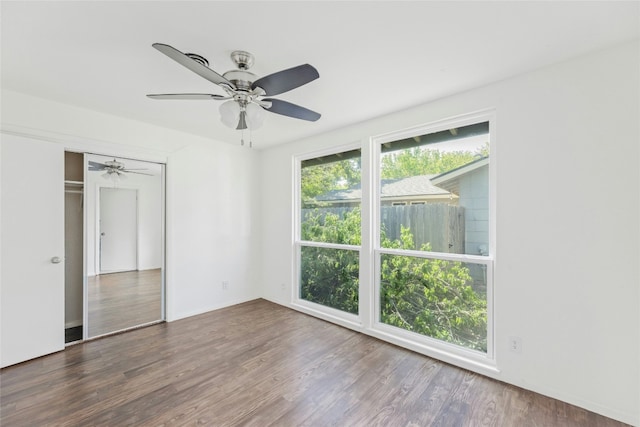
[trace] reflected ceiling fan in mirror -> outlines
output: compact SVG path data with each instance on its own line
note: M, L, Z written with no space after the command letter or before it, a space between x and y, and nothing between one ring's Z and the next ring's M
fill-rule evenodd
M225 101L220 107L221 121L229 127L244 131L245 129L254 130L262 126L265 111L307 121L316 121L321 117L319 113L289 102L270 97L278 95L299 87L319 78L319 73L313 66L306 64L283 70L260 78L248 70L254 63L253 55L244 51L232 51L231 58L238 68L226 72L221 75L211 69L205 57L191 53L184 53L166 44L154 43L153 47L190 70L223 89L226 95L199 93L153 94L147 95L151 99L189 100L216 100ZM244 144L243 137L240 142Z
M123 162L120 162L115 159L103 163L88 161L88 171L105 171L102 175L103 178L117 182L122 179L126 179L126 174L130 173L142 175L153 176L151 173L140 172L148 169L140 168L135 169L127 168Z

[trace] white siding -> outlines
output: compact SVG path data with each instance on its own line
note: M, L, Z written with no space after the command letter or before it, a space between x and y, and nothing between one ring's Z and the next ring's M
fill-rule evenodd
M459 185L459 197L458 204L465 208L465 253L475 255L483 255L480 250L482 246L486 252L489 247L489 170L488 166L484 166L473 171L461 177Z

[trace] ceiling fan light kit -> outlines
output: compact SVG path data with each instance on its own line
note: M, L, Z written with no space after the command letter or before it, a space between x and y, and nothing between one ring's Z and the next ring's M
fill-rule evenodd
M108 170L108 171L101 175L104 179L114 181L112 182L117 183L121 180L122 180L126 179L126 175L123 174L123 173L112 170Z
M196 93L156 94L146 95L152 99L193 100L224 100L219 109L222 123L229 127L244 132L245 128L251 131L261 127L265 119L265 111L307 121L316 121L322 116L316 112L286 101L264 97L278 95L299 87L319 78L319 74L315 68L306 64L280 71L260 78L248 70L254 64L254 56L247 51L232 51L231 58L238 68L226 72L221 75L209 68L207 59L197 54L183 53L169 45L154 42L153 47L190 70L223 89L226 95ZM244 146L244 136L240 140Z

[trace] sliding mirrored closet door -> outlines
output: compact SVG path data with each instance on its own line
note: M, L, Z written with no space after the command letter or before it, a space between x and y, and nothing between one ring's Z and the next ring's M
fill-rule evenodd
M85 248L86 264L85 309L86 339L161 321L164 316L164 167L160 164L105 156L86 154L86 243Z

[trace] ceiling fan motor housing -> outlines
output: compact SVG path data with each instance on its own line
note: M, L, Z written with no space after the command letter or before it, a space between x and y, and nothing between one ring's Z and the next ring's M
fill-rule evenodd
M241 91L251 91L251 86L253 82L257 79L256 75L248 71L241 69L237 70L231 70L224 73L222 76L234 84L237 89Z
M228 71L222 75L234 84L238 90L245 91L251 91L251 85L257 78L257 76L247 70L254 64L254 57L251 53L244 51L238 50L232 52L230 56L232 60L236 65L238 69Z

